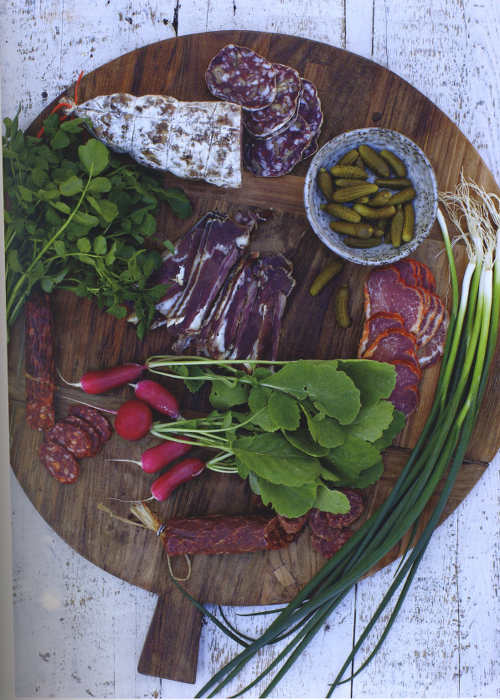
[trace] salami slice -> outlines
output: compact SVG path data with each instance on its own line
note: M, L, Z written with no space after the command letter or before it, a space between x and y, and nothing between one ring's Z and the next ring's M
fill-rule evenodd
M69 423L78 427L85 431L89 435L91 442L91 446L92 456L96 455L100 449L102 445L102 440L99 434L92 425L85 420L77 416L73 415L68 415L64 420L65 423Z
M333 530L338 530L349 526L361 516L364 510L364 504L363 499L359 492L349 489L342 489L342 491L347 497L350 503L350 509L348 513L344 514L334 514L316 509L309 510L308 519L308 525L315 536L325 539L329 539Z
M313 83L305 79L301 79L301 92L298 105L298 116L302 117L316 136L318 136L323 122L323 116L320 99L316 88Z
M52 442L56 442L66 448L71 454L80 459L92 455L92 443L89 434L81 428L64 421L59 421L47 433L47 439Z
M326 558L332 557L335 553L339 551L342 547L350 538L354 533L350 528L345 528L341 529L332 530L330 537L326 539L318 536L313 533L311 536L311 544L312 548Z
M402 316L406 329L411 333L418 335L426 309L426 299L423 291L417 287L407 285L403 280L398 270L394 267L385 267L372 270L365 284L365 314L367 318L381 311L385 312L398 313Z
M366 350L383 331L399 328L404 328L404 323L400 314L396 313L383 312L379 312L365 320L357 357L361 357Z
M381 362L391 362L396 359L409 359L417 362L415 337L410 333L403 329L393 329L382 332L367 349L363 355L363 358L375 360Z
M275 100L277 92L276 80L277 76L276 66L249 48L228 44L221 49L211 60L206 71L205 78L209 91L218 98L241 105L245 110L259 110L268 106Z
M302 160L305 160L313 155L318 150L319 144L319 133L317 132L314 136L310 144L307 146L302 155Z
M246 111L243 118L244 125L251 134L258 137L266 137L284 127L296 114L301 87L301 78L297 71L288 66L280 64L274 64L277 75L277 88L275 100L267 107L260 110Z
M414 385L401 388L396 387L391 396L390 400L394 404L395 408L403 412L407 417L414 412L418 404L419 396L418 387L415 385Z
M304 150L309 146L314 134L314 130L301 116L297 116L285 129L264 139L260 139L252 136L247 133L244 139L244 162L246 166L253 174L263 177L278 177L290 173L302 158Z
M97 431L100 436L102 441L105 442L111 438L113 432L111 425L106 417L102 415L99 411L91 407L83 405L76 404L71 406L70 411L70 415L79 417L87 422Z
M26 411L27 419L32 428L40 430L49 430L55 423L54 395L55 387L55 370L53 336L53 322L49 299L49 295L41 292L33 292L25 304L25 389L27 406Z
M42 444L39 451L39 455L42 463L52 476L60 482L67 484L72 483L78 478L79 472L79 466L74 456L63 446L58 443L49 440L49 441Z

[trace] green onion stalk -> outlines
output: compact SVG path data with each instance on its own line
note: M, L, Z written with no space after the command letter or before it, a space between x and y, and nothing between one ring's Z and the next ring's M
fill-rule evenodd
M408 545L390 586L369 622L328 688L328 698L340 684L351 681L368 664L384 642L406 597L434 530L440 519L462 464L478 415L497 341L500 304L500 257L497 252L500 241L500 199L462 177L456 192L440 195L441 202L458 232L457 239L465 243L469 261L463 279L460 293L451 240L443 214L437 213L449 265L452 293L449 325L439 378L431 412L402 472L388 498L287 606L268 612L277 616L257 639L253 639L220 620L184 591L191 601L220 628L244 648L199 690L197 697L213 697L232 681L263 647L288 639L286 646L275 656L274 660L236 695L240 695L267 679L267 683L261 693L263 698L273 690L326 620L358 581L363 577L409 532ZM378 619L395 598L393 608L386 625L374 646L357 669L345 676ZM439 497L430 517L423 517L423 512L441 482Z

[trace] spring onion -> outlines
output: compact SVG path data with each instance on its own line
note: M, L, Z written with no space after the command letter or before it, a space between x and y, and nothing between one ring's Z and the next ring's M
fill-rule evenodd
M449 328L433 406L418 441L390 495L378 509L287 606L274 611L276 618L257 639L251 640L233 627L217 623L230 637L238 639L243 649L201 688L196 697L212 697L220 692L263 647L289 637L287 645L251 683L239 691L239 696L269 676L260 696L268 696L328 617L357 582L374 566L410 531L410 542L392 583L374 614L328 689L329 697L340 683L348 682L368 664L387 636L407 593L434 530L439 521L460 468L478 415L497 341L500 304L500 257L496 253L500 240L500 199L462 178L456 193L441 195L441 201L466 246L469 262L462 283L460 298L452 245L443 214L439 211L438 216L450 269L452 296ZM374 647L358 668L348 678L344 676L374 625L399 590L388 622ZM422 522L424 510L444 476L438 502L427 521ZM423 525L422 535L415 537L419 522Z

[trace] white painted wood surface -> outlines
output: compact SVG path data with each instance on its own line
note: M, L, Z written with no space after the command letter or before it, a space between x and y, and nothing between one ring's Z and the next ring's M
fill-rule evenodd
M11 117L21 104L21 123L25 127L40 110L76 79L80 70L87 72L126 51L175 35L216 29L239 28L288 33L330 43L372 59L404 77L445 111L472 141L500 183L500 3L496 0L237 0L103 0L89 3L81 0L1 0L0 9L3 113ZM137 675L136 666L155 603L154 596L112 577L77 555L42 520L12 477L16 691L18 696L93 697L190 697L236 650L210 623L203 627L197 685L193 686ZM336 697L496 697L500 696L499 525L499 454L469 497L435 534L404 607L386 643L370 666L350 684L341 687ZM358 585L274 692L275 697L322 697L337 669L387 587L396 568L392 566ZM237 609L227 613L253 635L264 625L263 619L236 618ZM271 657L272 652L264 654L242 678L243 683ZM226 692L235 692L239 684L234 683Z

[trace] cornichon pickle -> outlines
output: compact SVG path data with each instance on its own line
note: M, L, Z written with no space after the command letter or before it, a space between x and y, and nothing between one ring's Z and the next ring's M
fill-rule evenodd
M355 237L362 238L368 238L372 236L374 231L373 227L366 223L350 223L342 221L333 221L329 223L333 231Z
M390 218L395 215L397 209L393 206L390 206L375 208L370 207L366 205L357 203L353 207L355 211L359 213L362 217L375 220L380 219Z
M375 178L375 183L381 187L387 187L393 189L401 189L412 186L412 182L406 178Z
M341 187L352 186L358 182L359 185L359 182L354 179L342 178L337 178L333 181L337 187Z
M374 231L374 233L373 235L377 238L382 238L385 234L385 229L380 226L380 224L377 224L377 226Z
M325 286L334 277L342 270L343 264L341 260L334 260L325 266L314 280L310 288L310 294L315 297Z
M403 211L400 205L391 221L390 230L391 242L394 247L398 247L401 245L403 224L404 216Z
M390 171L388 164L376 151L366 144L362 144L358 149L361 158L366 165L378 175L382 177L389 177Z
M329 172L324 168L320 168L319 172L317 177L318 185L321 191L327 199L331 199L333 192L333 181L331 176Z
M370 248L381 244L381 239L379 238L358 239L358 238L348 236L342 240L347 246L355 248Z
M403 204L404 203L409 202L415 198L416 193L413 187L407 187L396 193L392 195L388 202L389 205Z
M414 211L413 206L411 202L404 204L403 209L404 218L403 218L402 241L404 242L408 242L413 239L414 229Z
M325 211L330 215L338 217L344 221L357 223L361 221L361 215L352 209L337 203L331 202L327 204L321 205L321 209Z
M350 186L352 187L343 187L333 193L332 198L334 202L350 202L366 195L372 194L378 191L378 185L371 183L361 183Z
M389 190L381 190L374 195L374 196L369 199L369 205L376 207L385 206L390 198L392 197L393 193Z
M347 285L342 285L337 291L335 299L335 305L336 319L339 326L343 328L347 328L351 326L351 319L349 313L349 291Z
M338 164L341 165L353 165L358 158L359 154L357 150L353 148L353 150L347 152L340 160Z
M389 150L383 148L380 152L380 156L386 161L397 176L402 177L406 177L407 171L406 167L402 160Z
M368 179L368 173L362 168L356 166L350 165L335 165L330 168L330 173L335 177L341 178L364 179Z

